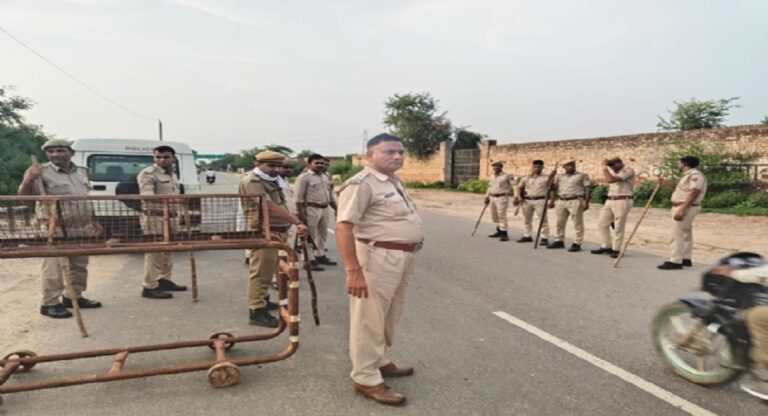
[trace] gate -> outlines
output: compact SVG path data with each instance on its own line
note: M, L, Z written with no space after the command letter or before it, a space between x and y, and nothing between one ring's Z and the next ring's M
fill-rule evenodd
M480 168L480 149L459 149L453 151L451 175L451 181L452 185L457 185L467 180L479 178Z

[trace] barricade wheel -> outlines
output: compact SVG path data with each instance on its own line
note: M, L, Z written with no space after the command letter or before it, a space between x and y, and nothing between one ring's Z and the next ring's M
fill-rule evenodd
M21 350L7 354L3 359L3 362L10 360L33 357L38 355L32 351L28 350ZM16 370L17 373L21 373L26 372L32 369L37 363L31 363L27 364L22 364L20 368Z
M212 386L216 388L222 388L231 386L237 383L240 377L240 370L236 365L229 362L223 362L215 365L208 370L207 377Z
M209 338L210 340L219 339L234 338L234 335L232 333L224 332L220 332L210 335ZM235 342L225 342L225 351L228 351L235 346ZM215 350L214 344L210 344L207 346L213 350Z

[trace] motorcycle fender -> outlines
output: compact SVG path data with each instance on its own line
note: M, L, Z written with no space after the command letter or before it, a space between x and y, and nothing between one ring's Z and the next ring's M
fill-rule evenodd
M692 310L693 315L703 319L709 318L709 315L713 309L714 305L712 301L706 299L694 298L684 298L679 301L690 307Z

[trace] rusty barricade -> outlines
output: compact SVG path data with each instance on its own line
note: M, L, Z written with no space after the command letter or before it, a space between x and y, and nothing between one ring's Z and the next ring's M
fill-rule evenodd
M266 200L256 196L232 194L196 194L152 196L127 195L113 196L0 196L0 258L54 257L159 252L190 252L193 300L197 298L193 252L203 250L251 249L273 248L285 251L278 273L279 326L268 333L238 336L224 332L215 333L206 339L49 355L39 355L27 350L12 352L0 360L0 394L206 370L208 379L214 387L228 387L238 382L240 375L239 367L288 359L297 349L299 340L298 257L292 247L273 237L273 233L287 231L269 225L270 208ZM29 371L39 363L81 359L114 355L113 365L105 373L71 377L38 382L4 384L15 374ZM213 360L188 364L144 369L126 370L124 365L131 354L193 347L208 347L216 353ZM226 353L237 343L273 339L287 329L289 334L287 347L279 352L266 355L232 358ZM76 318L80 317L77 302L73 302ZM83 325L80 330L87 336Z

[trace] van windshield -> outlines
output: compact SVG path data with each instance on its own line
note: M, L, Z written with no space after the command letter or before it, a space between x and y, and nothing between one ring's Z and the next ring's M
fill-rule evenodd
M145 168L153 165L154 160L152 155L90 155L87 160L87 165L90 170L91 180L96 181L120 182L127 181L135 181L139 172ZM175 171L178 172L178 161L175 162Z

